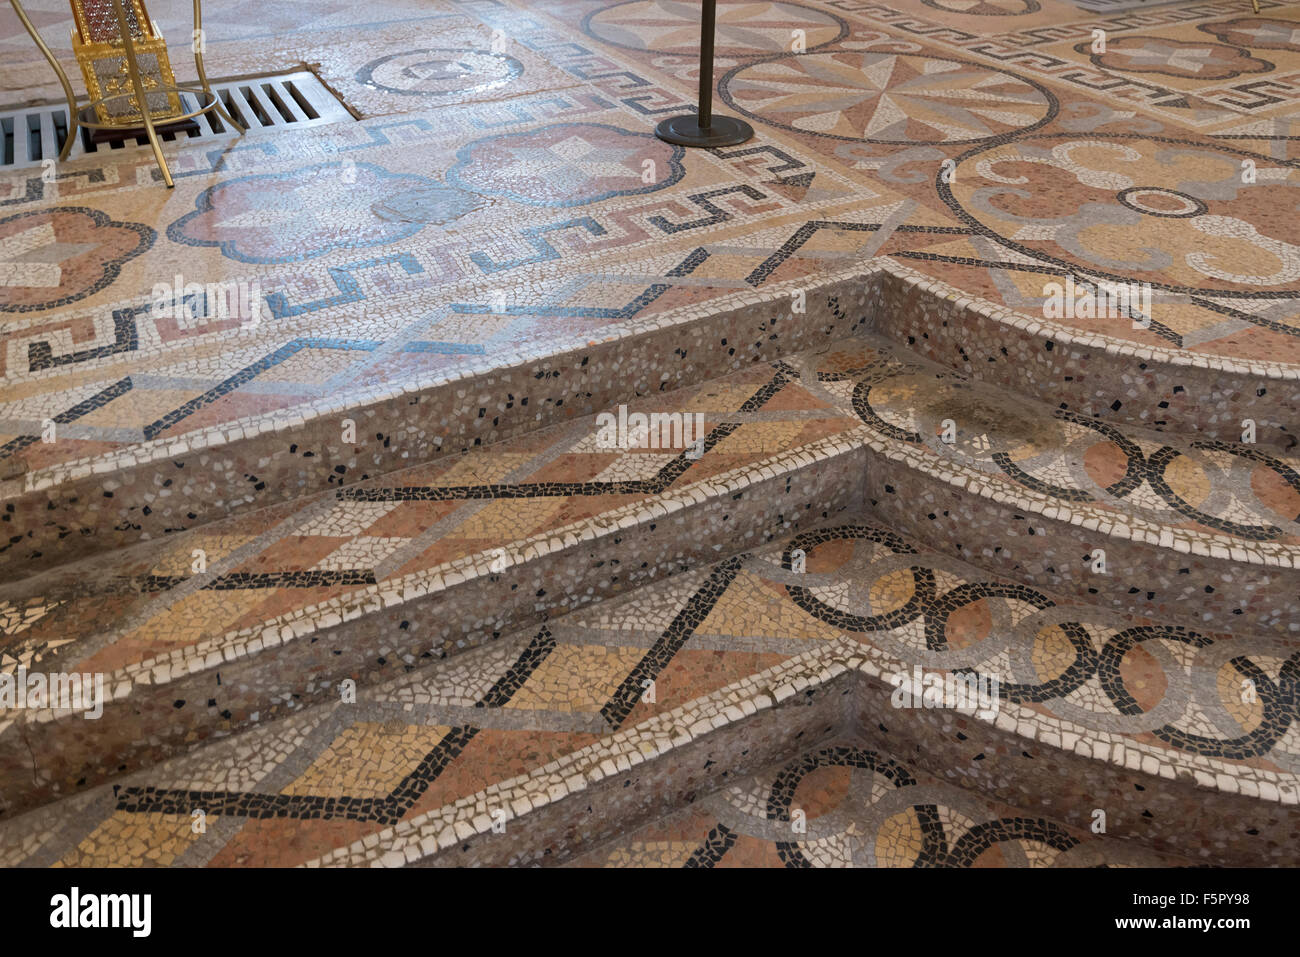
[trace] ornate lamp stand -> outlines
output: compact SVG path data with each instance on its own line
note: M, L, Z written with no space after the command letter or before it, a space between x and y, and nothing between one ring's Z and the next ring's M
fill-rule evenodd
M204 69L200 42L194 45L195 62L201 86L155 86L146 90L137 61L135 44L121 0L112 0L115 15L119 25L126 65L132 91L92 99L83 107L78 107L76 95L66 73L25 12L20 0L10 0L11 5L27 31L58 76L68 104L68 132L59 157L60 161L67 158L79 128L126 131L138 130L142 123L167 188L175 185L163 153L148 99L149 95L191 93L200 104L199 108L179 116L169 116L158 121L164 125L184 121L215 110L227 124L242 134L246 130L227 111L211 89ZM100 116L96 121L86 117L95 115L95 108L112 100L133 100L141 116L109 121ZM201 0L193 0L195 38L201 37Z

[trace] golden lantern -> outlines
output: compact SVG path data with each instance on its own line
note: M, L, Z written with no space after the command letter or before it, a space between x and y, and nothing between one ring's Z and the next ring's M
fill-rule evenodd
M137 119L143 126L142 113L145 107L137 102L119 21L112 0L69 0L77 26L71 33L72 46L97 116L102 122L117 124ZM144 90L150 117L155 122L178 117L184 112L176 88L176 82L170 65L165 41L150 18L142 0L123 0L125 20L133 42L141 86Z
M20 0L8 0L18 18L55 73L64 91L68 110L68 129L58 160L66 160L81 129L100 134L137 135L142 126L165 184L169 188L175 185L162 148L159 131L183 129L181 125L199 115L215 112L229 128L242 135L246 127L235 119L212 90L204 68L201 0L193 0L194 30L193 50L199 86L177 86L162 35L149 17L142 0L70 0L76 22L71 41L90 95L88 106L81 108L65 70L27 15ZM198 105L191 109L181 101L182 93L197 99Z

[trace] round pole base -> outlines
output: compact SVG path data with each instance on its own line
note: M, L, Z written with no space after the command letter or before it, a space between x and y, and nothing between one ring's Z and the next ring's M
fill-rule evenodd
M714 116L709 129L702 129L698 124L698 114L688 114L668 118L658 124L655 131L657 137L669 143L686 147L696 147L713 148L737 145L746 142L754 136L754 129L746 122L732 117Z

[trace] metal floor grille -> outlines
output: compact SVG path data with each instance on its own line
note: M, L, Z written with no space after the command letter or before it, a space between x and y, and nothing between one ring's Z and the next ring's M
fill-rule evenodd
M212 82L210 86L232 115L251 130L290 126L299 128L353 119L346 107L309 70L290 73ZM18 109L0 109L0 130L3 134L3 149L0 153L0 169L21 168L41 164L45 158L56 159L68 129L67 104L57 103ZM195 117L200 129L187 132L159 134L165 142L204 139L233 134L216 114L210 113ZM83 129L68 158L110 151L149 147L146 137L108 143L92 143L89 131ZM198 107L193 94L181 93L186 112Z

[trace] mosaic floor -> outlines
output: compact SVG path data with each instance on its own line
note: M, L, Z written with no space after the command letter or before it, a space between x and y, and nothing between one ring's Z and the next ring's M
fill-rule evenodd
M1034 589L994 579L866 523L826 527L671 579L360 692L355 703L334 701L0 824L5 864L212 865L358 864L418 859L493 827L497 813L523 834L513 855L546 854L557 825L530 818L596 787L635 756L649 767L729 724L743 728L754 713L849 671L878 677L918 667L1009 675L996 723L1038 769L1018 779L1011 792L1045 810L987 842L1043 841L1051 852L1006 856L1006 863L1050 864L1088 829L1095 804L1109 811L1108 834L1163 843L1190 859L1208 858L1215 826L1243 835L1257 864L1278 855L1276 825L1261 832L1256 812L1235 805L1225 821L1211 798L1172 814L1139 784L1126 795L1110 776L1125 769L1154 779L1197 780L1223 797L1252 798L1263 809L1297 805L1296 653L1269 642L1206 635L1149 622L1122 623L1085 606L1056 603ZM925 763L934 780L914 793L917 803L942 805L951 837L923 833L928 864L969 865L988 847L974 836L957 839L971 825L1019 819L957 786L963 779L996 800L1000 787L980 779L982 762L1008 745L980 740L976 720L950 712L912 760L880 759L897 787L922 785L907 765ZM907 715L888 707L889 686L874 685L864 695L872 720L892 724ZM907 854L909 827L895 820L895 863L917 863L918 848ZM1243 676L1257 683L1258 701L1243 707L1236 686ZM853 730L856 720L838 703L835 731ZM932 757L947 744L965 754L960 761ZM1085 756L1083 772L1064 763L1058 752ZM837 762L805 754L806 771ZM795 548L808 554L802 573L791 567ZM740 802L733 787L708 806ZM680 825L688 832L699 823L695 812ZM822 847L819 861L839 853Z
M98 724L58 708L0 709L0 863L151 865L579 864L585 866L1059 866L1297 863L1300 588L1300 204L1299 5L1032 0L719 3L718 110L748 118L757 137L733 149L685 151L650 135L659 118L692 108L698 6L669 0L405 0L361 11L343 4L215 5L206 19L210 76L310 68L357 114L357 121L167 146L176 189L163 189L148 150L111 150L43 170L0 168L0 679L34 669L103 674L107 699ZM1003 675L997 718L890 711L878 687L896 666ZM0 88L9 104L56 95L48 68L9 14L0 17ZM597 415L678 416L691 435L660 447L609 447ZM1147 297L1135 315L1045 306L1050 283L1071 291L1091 282L1133 284ZM27 7L66 59L66 4L41 0ZM149 7L172 42L189 32L183 3ZM792 807L807 811L807 836L788 839Z
M574 867L1140 867L1187 866L1187 862L1169 858L1114 841L1096 840L1090 832L1076 833L1053 822L972 799L971 793L917 774L904 765L850 741L825 745L699 802L705 806L678 812L570 863Z
M398 36L324 48L321 73L346 98L377 90L389 99L357 107L373 118L271 142L267 135L176 150L177 190L157 190L148 154L70 164L52 184L17 170L1 179L5 392L0 408L8 477L55 489L71 475L165 455L177 444L227 442L323 408L342 395L355 405L376 392L408 391L433 378L620 333L628 324L743 288L759 288L879 253L944 278L969 294L1041 317L1044 281L1072 277L1149 283L1155 295L1148 329L1126 317L1055 320L1086 332L1195 356L1259 359L1295 374L1300 259L1285 197L1294 173L1286 56L1295 55L1285 16L1241 17L1238 3L1159 6L1102 20L1061 2L1023 17L942 13L940 4L725 4L747 49L724 45L719 88L726 105L760 123L758 139L735 149L686 155L648 135L655 117L690 104L689 9L672 3L568 3L515 6L485 2L422 5L449 47L378 57ZM179 275L183 282L258 282L262 323L243 315L192 323L152 295ZM1099 22L1113 41L1103 57L1075 50ZM244 67L292 58L248 44ZM806 34L807 52L781 55L793 22ZM58 442L36 442L46 418L60 426ZM500 33L511 53L489 52Z

